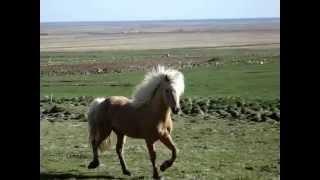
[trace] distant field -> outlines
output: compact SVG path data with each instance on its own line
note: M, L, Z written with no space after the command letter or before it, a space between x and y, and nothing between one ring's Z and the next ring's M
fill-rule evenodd
M83 52L79 51L71 52L40 52L40 62L42 66L57 65L62 65L67 64L74 65L88 63L92 64L99 63L104 63L111 62L109 63L119 64L123 62L128 63L129 61L131 66L140 61L158 61L162 62L179 60L182 61L191 61L208 60L214 57L220 57L226 60L236 59L240 58L242 59L247 58L247 60L257 57L263 58L264 57L279 56L280 52L279 45L275 45L272 47L264 45L265 46L254 46L238 47L236 46L232 48L228 47L222 48L209 47L193 48L183 48L161 49L135 50L121 50L99 51L93 51Z
M130 72L130 67L135 64L130 60L134 58L137 63L141 61L144 63L141 67L147 67L148 63L153 62L156 64L161 63L168 64L179 67L185 63L182 69L185 75L186 81L186 96L241 96L247 98L260 98L267 99L279 97L280 78L279 57L280 53L278 48L266 49L202 49L189 49L130 51L102 52L96 53L43 53L45 68L41 80L41 95L51 95L59 97L64 96L79 96L83 95L92 96L100 96L121 95L130 96L133 89L142 79L145 72L149 68L146 68ZM96 71L96 67L103 67L105 64L106 71L113 68L122 72L100 73L84 74L89 70ZM82 67L80 62L84 62L91 57L102 63L92 67L88 66ZM60 66L50 65L45 61L50 58L55 62L59 62ZM167 52L172 55L168 58L161 58L161 54ZM75 56L78 58L79 62L69 65ZM47 74L57 67L57 74L53 75ZM191 58L184 60L186 52ZM118 63L115 63L110 57L117 59ZM213 58L216 62L209 62ZM68 74L68 68L71 68L70 72ZM72 72L72 68L77 69ZM59 74L59 70L64 72ZM216 67L215 63L219 63Z
M131 22L91 22L69 23L41 23L40 44L40 52L67 51L85 51L124 50L159 49L198 47L220 47L258 45L267 45L280 44L280 19L241 19L239 20L208 20L186 21L153 21Z

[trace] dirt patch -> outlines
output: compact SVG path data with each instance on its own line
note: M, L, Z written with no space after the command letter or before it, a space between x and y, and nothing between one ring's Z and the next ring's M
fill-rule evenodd
M164 59L146 60L133 61L129 61L105 62L89 63L73 64L69 64L47 65L41 65L40 68L41 69L40 74L50 74L48 75L56 74L86 74L113 73L117 73L137 71L145 71L158 64L160 64L172 67L179 69L190 68L198 66L217 64L218 65L217 61L213 61L212 58L206 57L188 57L182 61L181 58L162 58Z

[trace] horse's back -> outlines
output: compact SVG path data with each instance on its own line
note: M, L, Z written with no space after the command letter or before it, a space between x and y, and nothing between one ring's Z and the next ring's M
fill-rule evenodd
M116 106L118 105L121 106L128 104L130 101L127 97L121 96L112 96L108 97L108 99L109 100L111 105Z

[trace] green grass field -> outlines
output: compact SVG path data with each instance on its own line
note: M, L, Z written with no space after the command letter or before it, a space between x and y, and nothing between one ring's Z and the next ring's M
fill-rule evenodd
M279 155L279 125L265 122L259 123L250 123L243 121L233 121L218 119L205 120L195 117L185 119L179 118L174 124L173 138L179 150L177 161L173 166L163 173L166 179L249 179L253 180L278 178L280 172L279 168L280 164ZM152 169L147 150L143 140L128 138L124 148L125 156L128 166L132 173L131 178L122 175L121 168L114 148L101 156L101 166L95 170L88 170L87 166L92 157L90 149L87 142L87 123L70 121L59 123L50 123L46 120L42 125L42 137L41 141L42 153L42 165L47 171L43 179L57 177L64 178L68 177L89 178L94 179L98 177L108 179L151 179L152 175ZM157 143L157 162L160 164L170 157L170 152L161 144Z
M188 51L189 49L179 49L174 51L170 50L171 54L181 58L179 55L187 53L192 54L204 53L209 59L212 54L216 57L220 57L225 64L223 67L208 66L196 67L190 69L182 70L185 75L186 91L185 96L239 96L253 99L257 98L270 99L279 97L280 81L280 68L279 56L277 56L278 49L256 50L245 50L237 49L225 50L209 49ZM84 95L91 96L102 96L121 95L130 96L134 87L143 79L144 71L132 72L114 73L83 75L79 74L71 75L57 75L53 76L45 75L41 75L41 95L52 95L58 97L80 96ZM237 64L230 64L231 59L236 57L241 61L249 59L257 60L262 59L270 60L264 65L256 64L247 64L243 63ZM128 57L137 58L144 55L152 59L155 51L141 51L129 53L126 50L123 56L127 55ZM61 56L58 60L66 58L72 55L68 54ZM45 58L59 56L48 53ZM99 53L107 57L106 53ZM72 57L79 55L76 52ZM110 52L110 56L115 52Z
M200 67L184 71L186 87L185 96L239 96L247 98L261 98L270 99L279 97L279 88L280 84L279 71L279 62L271 62L273 63L262 65L230 65L227 67L219 69L212 67ZM42 95L51 95L59 97L82 96L102 96L121 95L130 96L134 88L143 78L144 72L129 72L118 74L117 73L98 75L67 75L52 77L45 77L41 78L41 91ZM116 82L117 86L108 85ZM68 83L64 81L68 79Z
M174 116L174 123L173 138L179 150L177 161L172 167L162 174L166 179L241 180L260 180L279 179L280 173L280 121L268 120L254 121L248 118L250 114L241 119L216 116L214 112L210 114L203 114ZM186 55L199 58L194 60L209 60L216 57L224 65L218 66L210 64L181 69L185 76L186 90L183 98L204 99L208 97L238 97L254 102L258 100L271 100L280 99L280 55L279 48L267 49L222 49L200 48L190 48L186 49L123 51L50 53L41 53L42 64L58 64L75 65L92 61L105 62L128 62L153 60L161 62L162 54L170 53L171 59L185 59ZM81 114L85 114L88 104L78 101L73 101L53 101L47 100L40 103L41 108L49 108L53 105L65 108L69 115L61 115L66 112L52 113L50 117L41 121L41 167L45 170L40 179L151 179L152 175L151 163L143 140L129 138L124 148L128 167L133 175L129 177L122 175L120 165L114 149L101 156L101 166L95 170L88 170L87 166L92 157L88 141L86 118L71 118ZM133 72L126 71L119 73L103 73L99 74L63 73L59 74L41 73L41 96L65 97L69 98L82 96L106 96L119 95L130 96L134 88L143 78L145 71L138 70ZM170 152L160 142L157 146L158 155L157 160L158 164L170 157ZM216 107L220 107L226 111L234 105L211 104L209 110L214 111ZM267 107L262 110L256 109L262 114L273 109L280 115L280 103L278 107L272 108ZM242 107L234 107L239 113Z

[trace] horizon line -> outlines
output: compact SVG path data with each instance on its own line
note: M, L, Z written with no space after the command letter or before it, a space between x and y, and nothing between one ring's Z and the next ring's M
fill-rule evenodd
M77 21L79 20L73 21L40 21L40 23L75 23L92 22L137 22L154 21L188 21L199 20L197 21L206 20L233 20L250 19L280 19L280 17L243 17L239 18L204 18L186 19L155 19L137 20L100 20L83 20Z

